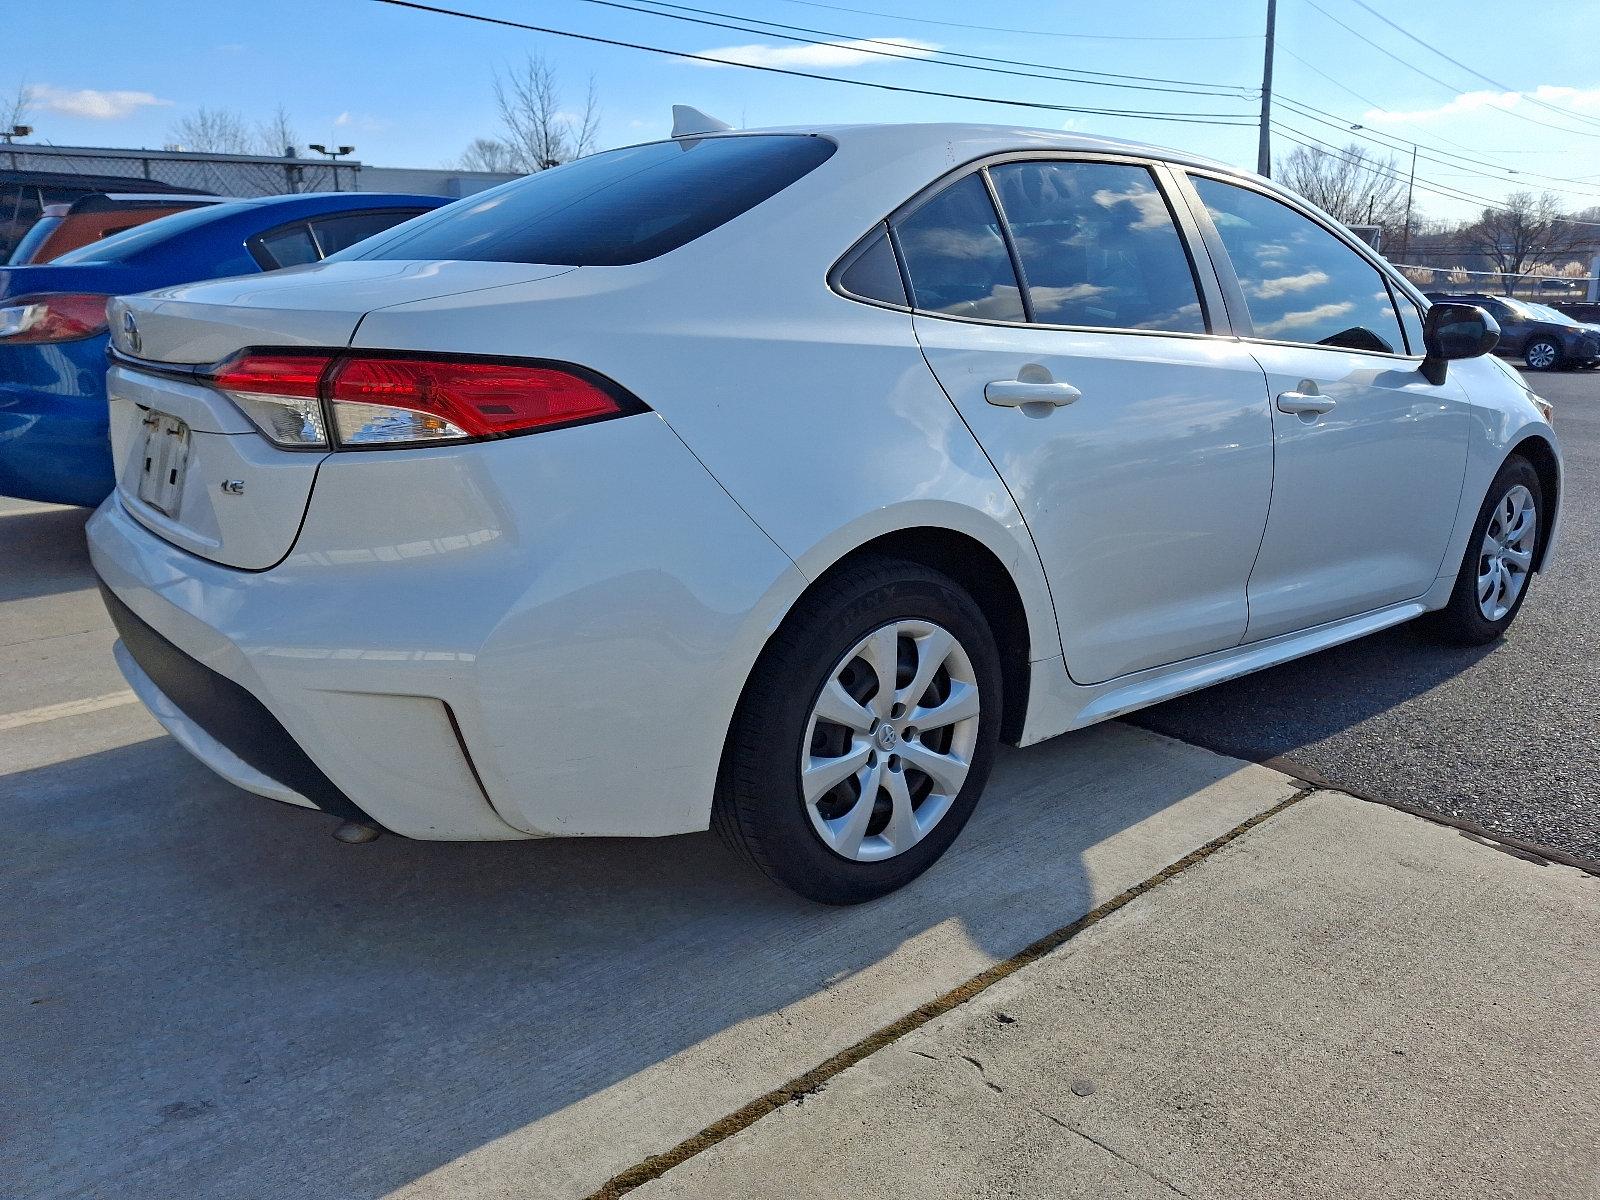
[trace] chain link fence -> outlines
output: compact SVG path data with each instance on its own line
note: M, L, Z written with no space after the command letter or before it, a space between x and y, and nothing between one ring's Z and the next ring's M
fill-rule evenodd
M0 169L130 177L227 196L250 197L309 192L358 190L360 163L264 156L164 151L71 148L12 144L0 146Z

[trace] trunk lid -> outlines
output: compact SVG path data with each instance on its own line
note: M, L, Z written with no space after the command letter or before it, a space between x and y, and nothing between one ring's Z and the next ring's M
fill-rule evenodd
M139 522L171 543L211 561L246 570L268 569L286 557L298 533L325 450L287 450L271 444L227 397L194 374L194 368L217 363L244 349L255 347L346 347L365 316L376 308L543 279L575 268L468 262L349 261L191 285L117 299L111 305L111 329L115 351L135 361L114 365L107 378L118 499Z

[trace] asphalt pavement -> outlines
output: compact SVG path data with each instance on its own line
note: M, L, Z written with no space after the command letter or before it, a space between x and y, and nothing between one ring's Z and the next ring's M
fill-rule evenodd
M1565 461L1566 487L1558 561L1535 581L1516 622L1501 642L1469 650L1439 645L1414 626L1405 626L1145 710L1130 719L1138 725L1230 755L1258 762L1281 759L1341 788L1432 812L1590 862L1600 863L1600 502L1600 372L1529 374L1537 390L1553 403Z

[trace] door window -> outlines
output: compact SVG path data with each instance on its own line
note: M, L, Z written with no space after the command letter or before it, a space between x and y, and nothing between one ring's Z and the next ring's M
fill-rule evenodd
M1198 175L1192 180L1219 233L1244 295L1256 337L1355 350L1402 354L1405 344L1386 281L1379 271L1331 232L1286 205L1258 192Z
M320 257L308 225L303 221L261 234L254 242L252 249L258 251L257 255L265 269L281 268L317 262Z
M1018 282L994 206L981 176L973 173L952 184L895 225L895 233L911 284L915 308L946 315L1019 322L1026 320Z
M1048 324L1120 329L1205 333L1206 323L1193 271L1171 214L1147 167L1101 162L1042 161L1002 164L989 170L1019 259L1035 321Z

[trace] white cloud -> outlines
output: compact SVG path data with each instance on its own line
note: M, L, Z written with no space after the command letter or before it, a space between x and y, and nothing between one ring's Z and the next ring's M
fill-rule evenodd
M365 132L380 132L391 128L394 123L390 120L345 110L333 118L332 125L338 129L350 129Z
M1364 123L1383 124L1427 121L1447 117L1477 113L1492 109L1527 111L1530 107L1542 114L1549 112L1527 102L1531 99L1577 112L1600 112L1600 88L1583 89L1556 85L1541 85L1530 92L1510 92L1483 90L1462 93L1442 105L1428 109L1404 111L1369 110L1363 117Z
M874 40L853 40L810 45L773 46L760 44L725 47L696 51L701 55L722 60L723 64L734 65L790 67L850 67L874 62L886 63L895 58L923 58L939 50L937 45L901 38L887 38Z
M65 116L99 120L111 120L125 118L146 107L171 105L172 101L159 98L150 92L131 90L65 89L46 84L29 85L28 94L31 104L41 110Z

